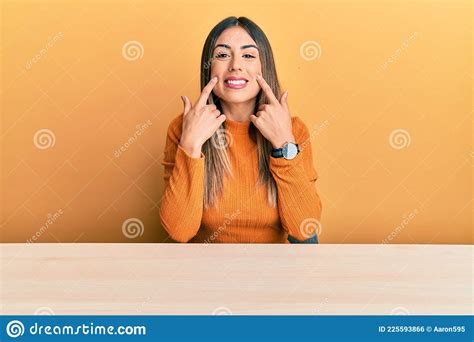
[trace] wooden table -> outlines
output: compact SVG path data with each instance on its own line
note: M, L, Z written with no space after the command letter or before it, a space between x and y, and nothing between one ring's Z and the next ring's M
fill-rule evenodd
M329 245L209 244L0 244L1 264L1 314L68 314L116 315L211 314L329 315L340 314L355 315L426 314L471 315L473 306L472 293L472 258L473 246L463 245Z

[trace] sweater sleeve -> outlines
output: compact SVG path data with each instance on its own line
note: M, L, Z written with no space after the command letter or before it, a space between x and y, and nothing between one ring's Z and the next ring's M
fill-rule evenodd
M201 224L203 209L204 179L204 161L205 155L201 152L200 158L192 158L179 144L179 139L181 129L180 120L172 122L168 129L164 153L164 159L160 162L164 167L164 175L165 189L162 198L159 210L160 219L163 226L172 239L178 242L187 242L193 238L197 233Z
M271 156L269 162L270 170L276 182L278 193L278 199L279 215L284 230L292 237L300 241L305 240L320 232L320 221L322 208L322 204L315 185L318 175L313 164L313 157L309 132L303 121L297 117L293 117L293 132L295 139L301 150L294 159L290 160L283 158L275 158Z

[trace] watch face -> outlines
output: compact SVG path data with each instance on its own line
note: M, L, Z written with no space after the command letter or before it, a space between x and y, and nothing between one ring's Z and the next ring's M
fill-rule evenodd
M283 155L285 159L287 159L291 160L291 159L295 158L298 152L297 147L296 145L292 143L289 143L285 145L283 149Z

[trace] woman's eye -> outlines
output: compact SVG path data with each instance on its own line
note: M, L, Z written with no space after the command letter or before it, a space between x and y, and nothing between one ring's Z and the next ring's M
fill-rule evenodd
M216 58L224 58L228 56L228 54L224 53L220 53L216 55Z
M214 57L216 58L223 59L221 58L226 58L231 57L226 53L219 53ZM243 57L247 59L249 59L256 58L256 57L250 54L244 54Z

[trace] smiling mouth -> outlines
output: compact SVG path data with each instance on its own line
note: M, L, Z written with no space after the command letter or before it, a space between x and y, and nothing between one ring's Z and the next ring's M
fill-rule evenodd
M229 88L234 89L239 89L243 88L247 85L248 81L248 80L241 78L230 78L224 80L224 85Z

